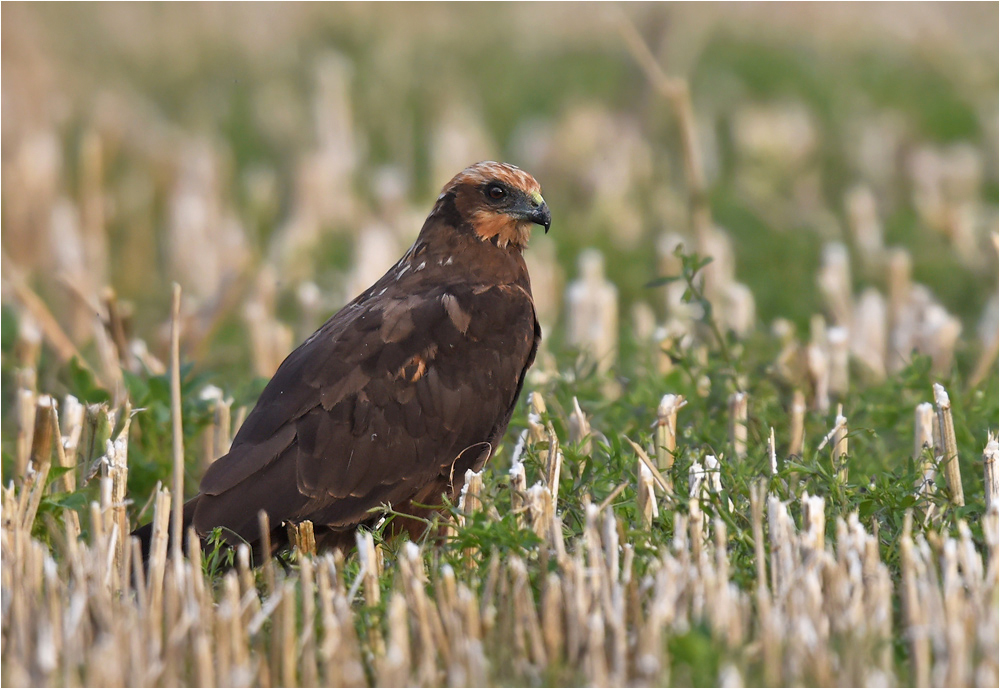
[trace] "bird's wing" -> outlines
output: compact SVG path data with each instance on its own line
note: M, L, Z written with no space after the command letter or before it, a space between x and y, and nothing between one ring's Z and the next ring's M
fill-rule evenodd
M536 345L536 323L530 293L517 285L460 285L428 287L405 295L386 294L349 304L283 362L239 431L229 453L212 464L204 476L195 524L200 533L221 525L251 541L257 536L257 512L267 510L273 524L286 520L310 518L327 525L350 525L365 520L367 511L385 502L401 504L438 477L484 461L505 429Z

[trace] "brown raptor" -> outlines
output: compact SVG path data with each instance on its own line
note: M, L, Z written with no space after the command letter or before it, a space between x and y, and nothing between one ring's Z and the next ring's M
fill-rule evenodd
M258 512L263 509L269 516L275 548L286 541L282 524L311 520L320 547L352 544L354 527L373 524L380 516L371 509L390 504L394 511L423 518L446 497L456 500L467 469L481 470L504 434L541 338L523 254L533 224L549 229L552 217L533 176L506 163L482 162L463 170L445 185L413 246L381 279L341 309L284 360L240 428L228 453L211 464L201 482L199 493L184 506L184 524L203 537L219 526L230 543L260 544ZM425 527L422 520L395 519L389 528L419 536ZM148 547L149 525L136 532Z

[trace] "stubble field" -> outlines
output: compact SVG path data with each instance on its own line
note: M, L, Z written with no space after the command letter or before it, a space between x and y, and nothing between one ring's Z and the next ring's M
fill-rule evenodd
M998 685L998 343L997 10L995 5L795 6L418 6L61 6L3 5L2 662L7 686L928 685ZM136 525L169 516L175 451L184 459L184 496L193 496L206 465L223 453L263 386L285 355L342 305L377 279L411 244L441 185L464 166L481 159L507 159L537 177L554 216L550 235L535 234L525 254L545 340L501 448L418 543L383 538L392 512L349 553L314 552L310 524L291 529L294 548L263 564L213 542L177 558L162 528L147 570L127 535ZM171 366L171 333L177 333L180 367ZM181 433L172 432L172 406L181 411Z

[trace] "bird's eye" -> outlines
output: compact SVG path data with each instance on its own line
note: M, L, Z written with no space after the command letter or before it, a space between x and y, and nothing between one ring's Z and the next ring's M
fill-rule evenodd
M504 188L498 185L492 185L488 188L487 193L492 199L497 200L504 198L506 194Z

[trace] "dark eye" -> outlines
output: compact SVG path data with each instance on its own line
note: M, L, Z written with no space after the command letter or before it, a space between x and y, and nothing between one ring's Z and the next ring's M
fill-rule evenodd
M492 199L497 200L504 198L506 196L506 192L504 188L498 185L491 185L487 191L488 194Z

